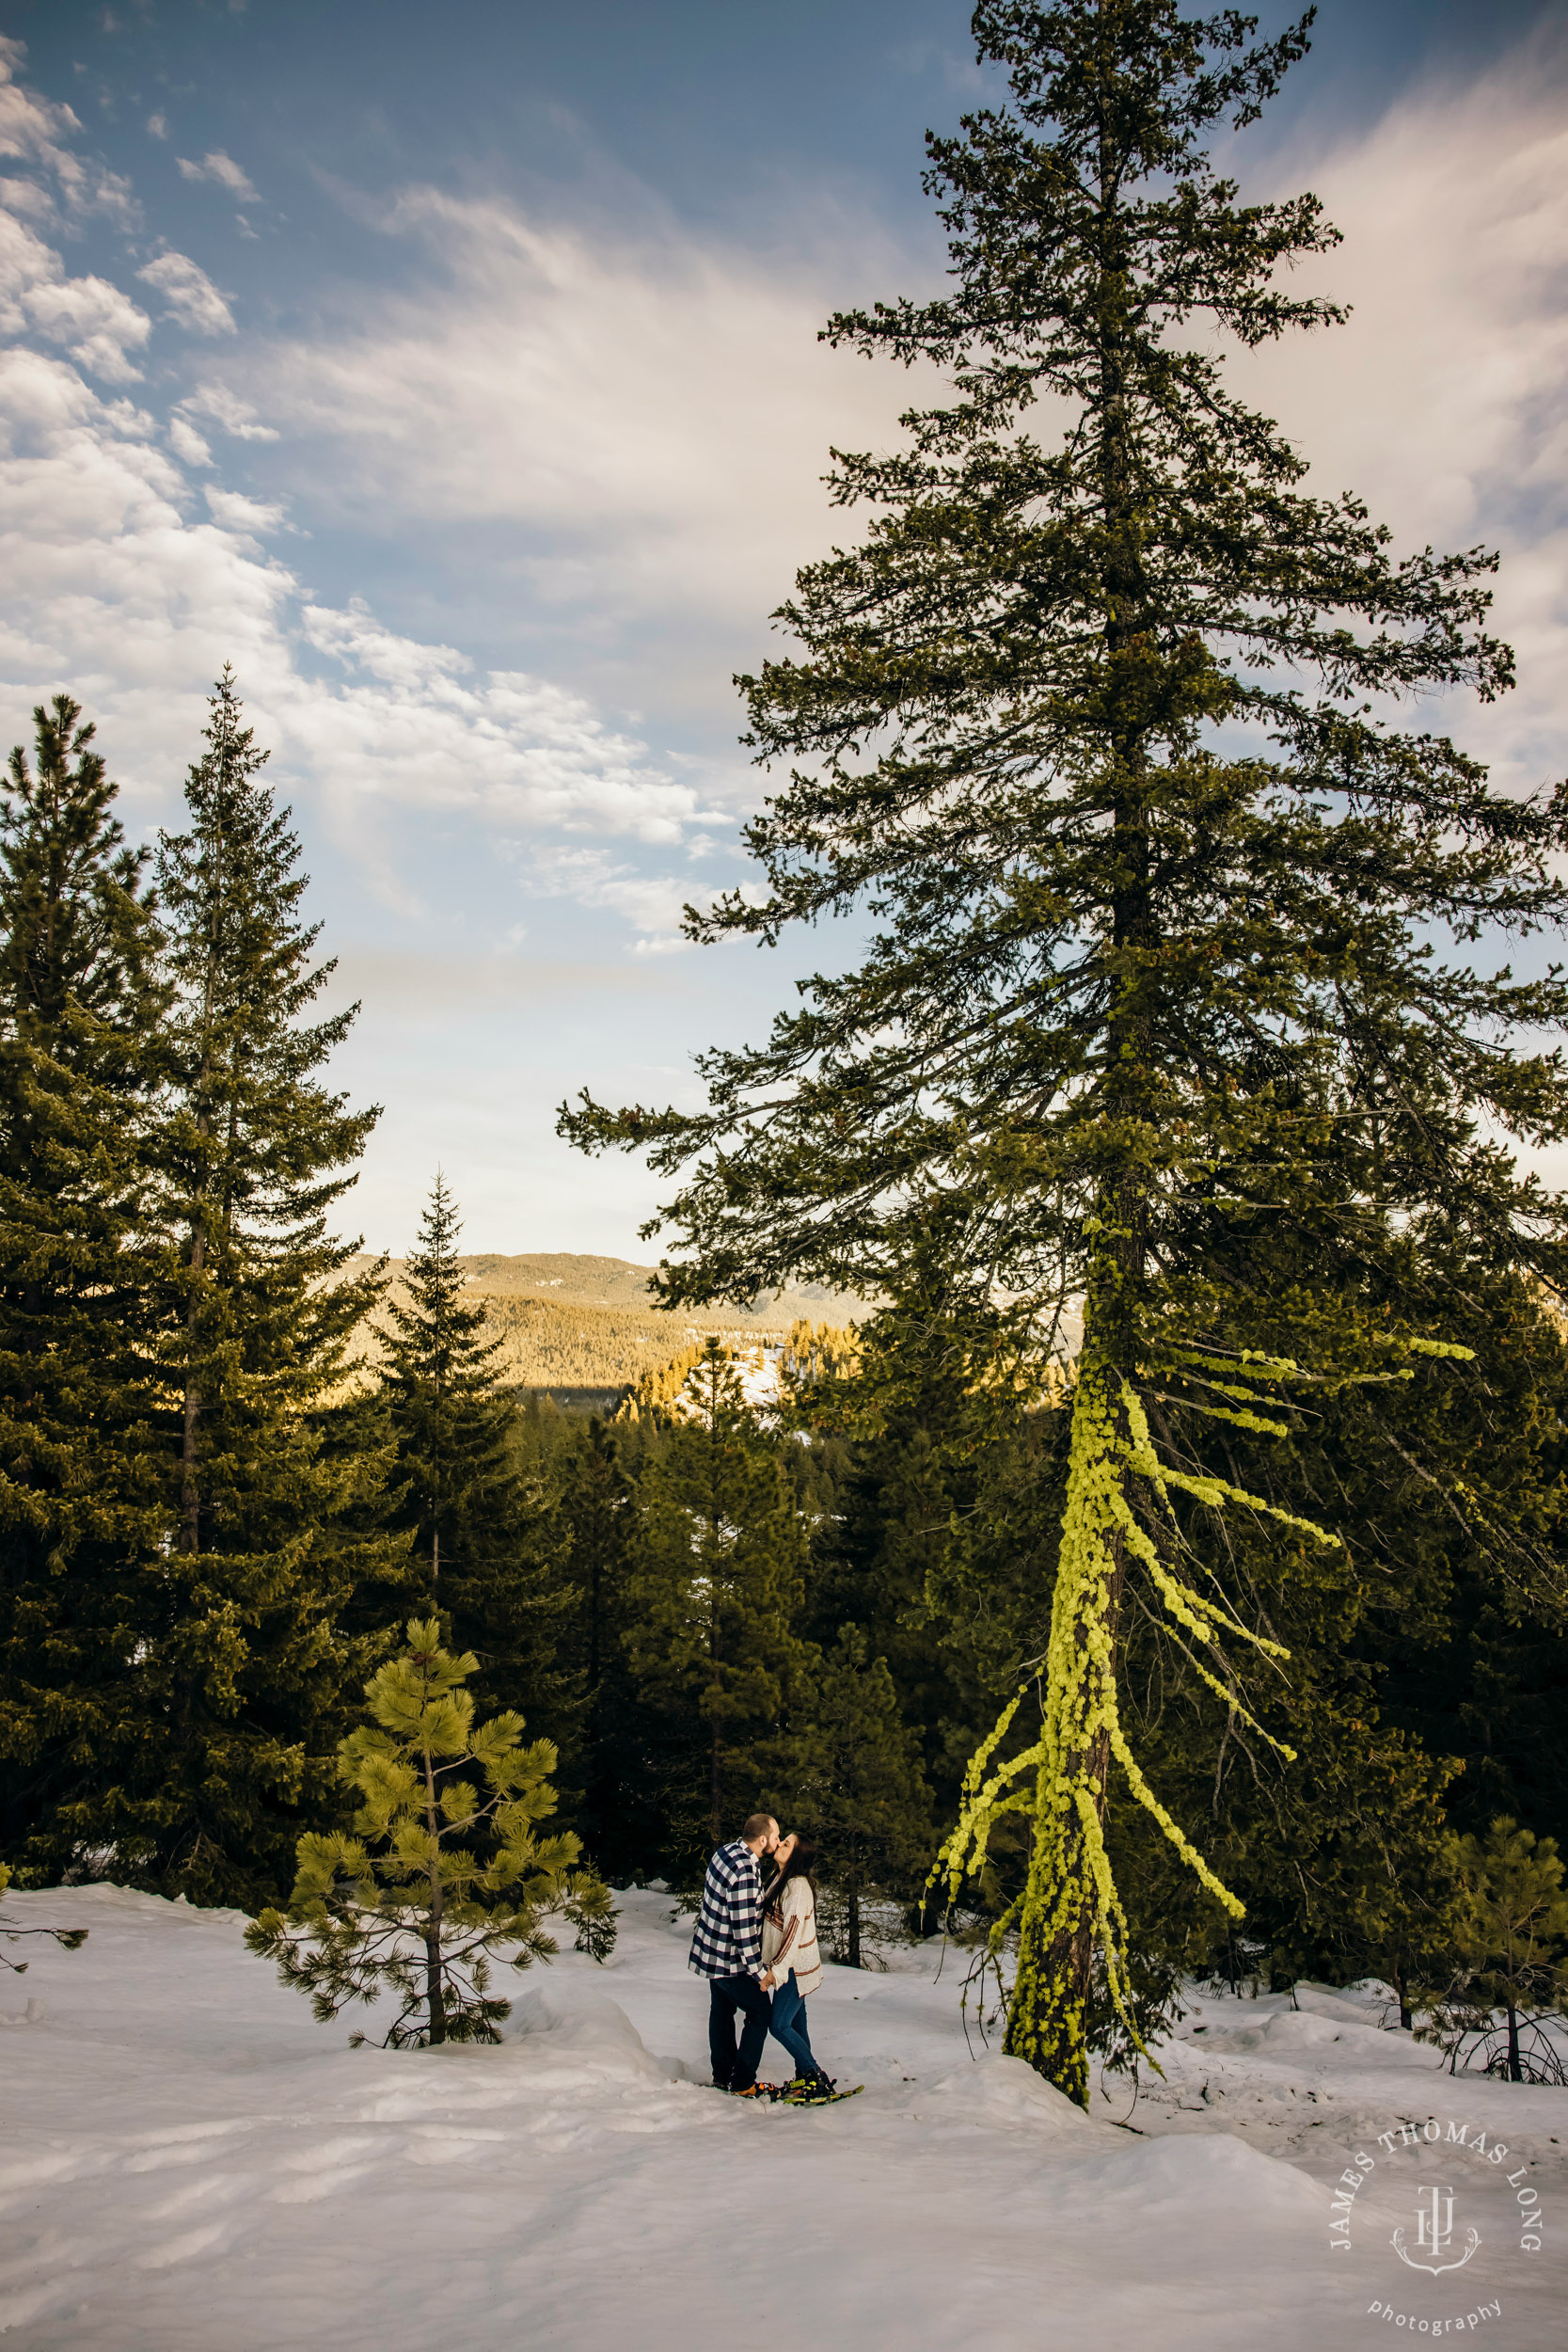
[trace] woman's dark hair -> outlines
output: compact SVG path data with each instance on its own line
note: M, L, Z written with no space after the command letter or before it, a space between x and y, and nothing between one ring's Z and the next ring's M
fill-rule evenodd
M779 1876L769 1890L763 1908L777 1915L784 1888L791 1879L806 1877L816 1897L816 1885L812 1871L818 1855L818 1848L802 1838L795 1846Z

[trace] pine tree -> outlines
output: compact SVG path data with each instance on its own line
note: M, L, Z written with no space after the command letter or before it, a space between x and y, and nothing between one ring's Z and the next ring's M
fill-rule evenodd
M758 757L794 770L748 833L767 882L690 920L693 937L760 936L869 904L879 929L858 971L813 980L763 1048L708 1055L705 1112L581 1109L563 1123L580 1145L651 1148L656 1168L695 1167L668 1214L691 1253L664 1279L673 1304L809 1276L859 1291L895 1288L932 1215L942 1216L955 1280L1010 1295L1023 1341L1081 1295L1085 1321L1038 1739L1007 1756L1018 1701L987 1741L949 1858L956 1875L983 1858L991 1820L1031 1775L1033 1838L1007 2045L1080 2102L1086 2098L1085 2018L1101 1967L1121 2000L1126 1936L1102 1831L1112 1761L1221 1903L1241 1908L1148 1787L1118 1714L1118 1660L1133 1588L1194 1645L1227 1701L1244 1708L1227 1649L1258 1647L1227 1601L1182 1573L1180 1506L1270 1509L1201 1468L1189 1437L1206 1415L1286 1431L1291 1381L1395 1376L1429 1341L1339 1281L1259 1301L1247 1285L1248 1236L1296 1233L1307 1263L1358 1262L1362 1236L1438 1213L1481 1253L1563 1278L1562 1213L1483 1132L1546 1136L1568 1111L1568 1082L1554 1057L1515 1050L1510 1032L1552 1029L1568 1012L1561 978L1482 977L1430 943L1560 923L1568 800L1505 797L1448 740L1394 726L1399 697L1466 687L1489 700L1512 683L1512 656L1487 634L1486 551L1396 560L1356 500L1307 495L1303 458L1225 388L1216 339L1253 348L1342 315L1282 276L1336 241L1314 197L1244 206L1204 151L1212 126L1245 129L1307 47L1304 24L1260 45L1241 15L1187 21L1172 0L982 0L973 20L981 61L1006 73L1012 100L928 142L928 183L951 239L951 291L834 319L832 340L951 375L952 400L908 413L905 449L838 458L835 499L872 510L864 541L806 569L780 617L802 648L745 681ZM1267 1361L1244 1331L1265 1311L1291 1335Z
M840 1628L834 1645L810 1677L810 1695L790 1736L780 1790L790 1820L824 1848L820 1867L843 1913L843 1956L849 1966L861 1967L863 1909L867 1896L887 1891L907 1898L916 1890L931 1853L929 1793L921 1770L918 1740L901 1720L897 1692L885 1658L871 1659L865 1633L847 1623Z
M456 1549L476 1514L493 1517L495 1489L503 1483L511 1408L494 1367L502 1343L484 1340L485 1309L463 1300L467 1279L456 1260L462 1228L457 1209L438 1169L405 1270L406 1306L390 1297L382 1381L390 1406L409 1496L416 1553L428 1576L430 1597L441 1600L442 1547L445 1536L447 1576L451 1575Z
M1563 1883L1563 1863L1553 1838L1539 1839L1505 1816L1493 1821L1484 1840L1471 1834L1461 1841L1458 1860L1465 1899L1457 1949L1463 1968L1463 2012L1466 2025L1490 2024L1489 2010L1502 2008L1507 2024L1502 2070L1513 2083L1526 2079L1521 2055L1520 2018L1560 2008L1568 1994L1568 1889Z
M573 1653L582 1694L582 1829L588 1851L611 1877L644 1870L662 1845L666 1826L656 1715L640 1697L627 1655L628 1614L637 1565L640 1524L638 1494L617 1433L594 1415L569 1446L562 1465L558 1514L564 1539L566 1581L574 1599Z
M462 1228L456 1206L438 1171L404 1278L405 1300L388 1299L380 1379L405 1491L392 1522L412 1536L414 1568L426 1604L440 1607L453 1642L480 1658L477 1700L486 1707L518 1708L547 1727L560 1749L574 1727L574 1708L558 1655L569 1603L558 1536L540 1481L521 1475L514 1466L516 1406L497 1367L502 1343L484 1338L485 1309L464 1299L467 1279L455 1257Z
M554 1745L545 1739L522 1747L523 1719L511 1710L476 1725L473 1694L464 1688L478 1661L441 1647L439 1619L409 1621L407 1649L380 1667L365 1691L374 1725L356 1728L341 1744L343 1772L362 1798L352 1835L305 1835L298 1843L298 1876L286 1911L264 1909L246 1932L250 1949L277 1963L281 1980L311 1994L317 2020L329 2023L351 2000L372 2002L389 1989L402 2004L385 2041L393 2047L437 2045L449 2041L495 2042L511 2005L489 1993L491 1956L513 1946L512 1966L521 1969L556 1952L545 1917L558 1910L577 1926L580 1945L604 1959L614 1942L609 1890L577 1866L579 1841L570 1832L541 1838L537 1825L556 1810Z
M117 793L76 703L64 693L35 712L36 759L14 750L0 826L0 1841L30 1877L54 1878L77 1860L89 1826L83 1793L124 1766L136 1745L135 1648L157 1599L143 1564L155 1551L163 1522L160 1470L145 1374L150 1333L146 1124L161 1000L153 970L157 942L142 881L144 857L127 848L112 807Z
M327 1230L379 1113L354 1110L317 1075L350 1026L356 1009L309 1018L334 965L313 961L321 926L303 923L299 844L260 777L263 764L227 670L211 699L206 752L187 775L188 831L161 836L155 861L175 1002L165 1033L166 1079L157 1137L164 1313L159 1371L170 1395L165 1623L141 1661L138 1681L152 1750L135 1774L103 1796L100 1826L124 1876L204 1901L257 1900L280 1885L302 1825L329 1817L336 1802L332 1756L351 1683L370 1667L377 1644L345 1636L338 1624L356 1587L380 1580L396 1592L404 1543L363 1529L388 1464L378 1447L346 1449L328 1440L349 1380L347 1343L381 1289L380 1275L342 1276L357 1244Z
M752 1810L800 1660L788 1622L800 1596L804 1559L803 1533L785 1474L745 1402L738 1375L722 1343L712 1338L684 1386L677 1419L641 1483L641 1529L626 1632L627 1651L641 1688L680 1729L694 1804L701 1772L701 1814L671 1825L685 1865L705 1856L701 1821L709 1846L721 1842L731 1812Z
M1009 1439L989 1420L982 1432L966 1384L968 1337L944 1321L940 1295L922 1284L872 1317L861 1330L855 1364L798 1387L797 1402L823 1438L837 1432L845 1450L832 1490L820 1506L802 1633L827 1650L847 1621L863 1629L874 1653L886 1657L905 1719L917 1732L929 1782L951 1803L975 1737L975 1700L984 1713L993 1684L976 1684L976 1652L1001 1613L998 1603L1015 1577L1022 1534L1015 1521L959 1601L949 1571L956 1547L974 1530L979 1465L994 1477ZM1002 1688L1016 1683L1014 1646L1008 1638Z

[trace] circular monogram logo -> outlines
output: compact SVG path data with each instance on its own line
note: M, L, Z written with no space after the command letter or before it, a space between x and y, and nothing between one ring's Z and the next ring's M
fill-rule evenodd
M1501 2331L1511 2273L1543 2250L1544 2213L1528 2165L1512 2156L1506 2143L1468 2119L1457 2116L1394 2122L1358 2147L1331 2191L1327 2237L1335 2267L1367 2290L1361 2308L1365 2327L1430 2337Z

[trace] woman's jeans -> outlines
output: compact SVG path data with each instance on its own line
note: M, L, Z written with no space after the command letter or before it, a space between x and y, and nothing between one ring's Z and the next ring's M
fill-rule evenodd
M813 2077L822 2072L814 2057L809 2041L804 2001L798 1990L795 1973L791 1968L785 1982L774 1990L768 2029L794 2061L797 2077Z

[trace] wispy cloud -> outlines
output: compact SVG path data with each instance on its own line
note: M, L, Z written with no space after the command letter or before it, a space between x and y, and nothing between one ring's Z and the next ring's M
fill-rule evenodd
M1495 618L1520 656L1519 689L1487 710L1460 700L1434 714L1513 784L1534 784L1568 765L1568 41L1544 39L1465 87L1418 87L1366 134L1314 155L1295 152L1280 160L1291 185L1312 184L1345 237L1338 249L1297 274L1297 287L1322 287L1354 307L1348 326L1264 351L1237 367L1238 381L1284 424L1312 466L1307 487L1324 494L1354 489L1392 527L1399 548L1490 543L1502 552Z
M167 315L194 333L208 337L234 335L236 323L227 302L205 272L191 258L171 249L138 270L136 276L164 294Z
M333 688L336 789L386 803L470 811L488 825L614 834L652 843L675 843L705 815L692 786L673 779L641 742L606 724L584 697L522 672L483 672L456 648L417 642L383 627L361 599L342 610L306 605L300 620L308 642L338 665L342 681Z
M182 412L209 420L230 437L251 442L275 442L280 437L277 429L261 421L253 405L221 384L209 382L200 384L179 404Z
M214 462L210 446L181 410L177 409L171 418L167 429L167 437L170 448L182 464L201 469L210 469Z
M183 469L155 441L151 416L95 393L76 370L40 352L13 347L0 361L0 680L5 723L18 728L46 682L69 681L101 721L119 775L135 796L157 804L178 779L170 745L196 739L209 680L232 659L263 739L275 744L279 776L310 794L338 840L362 856L391 898L407 892L377 846L389 811L431 811L469 819L497 834L586 835L676 847L707 815L692 784L672 774L641 740L608 723L584 697L524 672L487 672L453 646L420 643L385 626L360 599L341 608L311 600L267 544L284 520L282 507L212 483L194 507ZM602 904L606 868L594 865L583 877Z
M198 161L182 157L176 158L181 176L191 182L207 182L220 186L241 201L259 201L259 193L243 168L222 150L210 151Z
M140 214L128 183L97 159L79 156L72 144L81 135L81 124L70 106L46 100L16 81L25 56L25 43L0 34L0 157L37 174L29 194L34 204L74 220L98 212L129 230L138 226Z
M512 530L511 577L562 638L579 630L585 644L616 631L624 691L666 708L733 709L729 672L762 648L767 614L833 527L822 481L830 440L854 446L895 440L897 412L922 382L821 346L816 330L846 282L828 222L800 221L788 259L760 259L653 222L623 240L537 221L502 198L466 199L416 186L370 216L406 253L394 292L339 289L321 330L308 339L245 339L229 372L289 436L295 479L319 514L350 526Z
M632 862L611 856L601 849L532 842L514 845L522 886L530 896L569 898L581 906L610 910L634 930L634 951L642 955L678 952L689 946L680 930L685 906L711 896L689 877L642 871Z

